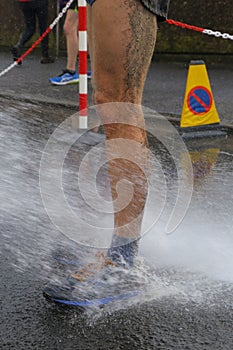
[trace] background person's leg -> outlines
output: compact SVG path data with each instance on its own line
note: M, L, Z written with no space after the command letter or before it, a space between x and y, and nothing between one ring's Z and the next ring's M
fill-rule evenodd
M127 1L121 0L110 2L106 0L97 0L88 12L91 12L91 20L89 20L89 42L91 58L91 64L93 75L94 103L98 104L98 111L104 125L107 140L106 144L108 153L109 163L108 162L112 194L114 202L114 228L113 246L110 250L110 255L114 256L120 254L131 265L133 255L135 248L133 244L126 245L128 250L125 254L125 248L114 247L134 240L140 237L141 225L147 194L147 182L149 170L149 152L147 148L147 141L143 114L140 107L144 85L154 48L156 38L157 26L156 17L144 8L139 0L131 0ZM127 181L118 192L116 185L123 179ZM122 210L122 203L126 202L130 196L132 200ZM134 163L125 159L126 151L129 158L134 159ZM117 144L116 139L124 139L121 143ZM125 102L125 104L118 104L113 102ZM111 105L103 105L112 101ZM133 188L133 196L131 191Z
M48 24L48 2L49 1L45 0L44 1L38 4L35 4L36 8L35 9L39 24L40 34L41 35L46 31ZM49 57L49 39L48 35L42 40L41 44L42 56L41 63L51 63L55 61Z
M71 71L75 71L76 67L78 51L78 14L75 10L69 9L67 13L63 29L66 37L67 55L67 64L66 69Z
M79 76L76 70L77 57L79 48L78 37L78 14L76 10L72 8L73 9L68 9L66 16L65 22L63 28L66 37L67 55L67 60L66 67L61 74L53 78L50 78L49 81L54 85L64 85L71 84L79 82Z
M36 28L36 17L35 13L33 9L29 3L20 3L20 6L24 16L26 27L23 33L21 34L17 44L16 45L19 49L23 48L24 44L32 37L35 32Z

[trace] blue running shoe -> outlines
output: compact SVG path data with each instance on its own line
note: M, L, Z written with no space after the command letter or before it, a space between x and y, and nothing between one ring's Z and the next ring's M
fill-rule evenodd
M74 84L79 82L79 76L76 72L72 74L69 70L63 70L63 71L59 76L52 78L49 79L49 82L54 85L63 85Z
M50 283L44 288L43 293L44 297L49 301L65 306L73 307L74 306L83 311L89 307L103 306L110 303L127 299L137 296L143 292L143 288L146 287L148 280L144 277L145 271L141 276L138 269L128 269L124 267L115 265L115 264L101 253L95 256L95 261L89 264L80 266L77 272L68 276L66 280L54 283Z

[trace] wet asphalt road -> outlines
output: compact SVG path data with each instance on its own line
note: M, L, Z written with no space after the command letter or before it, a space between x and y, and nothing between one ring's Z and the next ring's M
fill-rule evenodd
M64 89L49 87L38 70L40 66L35 59L31 59L20 68L15 68L17 73L10 73L0 80L1 96L1 148L1 194L0 217L1 222L0 249L1 258L0 263L1 278L0 289L0 349L7 350L46 349L50 350L127 349L184 349L227 350L233 348L233 307L232 296L233 284L232 279L211 278L203 272L195 272L185 267L161 266L155 272L160 279L173 286L181 292L165 296L158 295L152 300L130 305L126 308L120 307L80 314L73 310L66 310L47 303L42 296L42 290L49 278L53 264L51 253L58 242L65 246L70 244L54 227L47 216L41 200L38 182L38 172L41 155L48 138L54 129L70 112L66 107L56 107L53 103L54 99L62 100L73 108L75 101L74 92L77 87L69 86ZM209 141L198 141L198 146L209 149L218 149L220 153L218 160L210 161L214 176L210 176L208 171L203 174L203 184L201 187L198 176L195 186L195 193L199 199L199 193L204 194L203 198L212 198L207 185L213 180L217 196L226 191L224 195L227 205L221 207L220 212L226 214L222 222L223 232L229 241L229 248L232 243L231 216L230 200L232 195L230 184L232 169L233 141L230 135L228 138ZM168 86L160 80L162 99L159 101L154 80L149 76L145 98L145 103L154 109L160 101L160 112L179 114L184 87L184 82L176 88L175 81L179 80L177 70L184 78L186 71L181 66L160 64L170 79ZM218 68L211 73L216 79L213 87L219 94L220 106L226 122L232 124L233 103L230 99L230 87L232 83L232 70L227 70L226 76L221 76L222 69ZM25 71L29 72L31 68L30 63L34 64L36 77L35 81L23 80ZM55 66L42 66L43 76L53 73L59 67L57 62ZM231 254L222 250L222 261L228 253L229 259L228 270L233 272ZM169 98L169 104L163 99L171 85L174 92ZM209 206L208 213L213 219L216 213ZM24 102L23 98L29 99L33 96L34 103ZM6 63L5 53L0 67ZM45 105L42 100L48 100L50 105ZM221 80L226 81L220 90ZM16 93L20 94L18 101Z
M66 61L65 57L59 57L54 64L42 65L39 62L40 57L30 55L23 63L21 67L16 67L0 79L0 95L5 96L5 95L26 100L30 102L34 100L43 102L61 103L62 105L71 106L76 109L77 103L77 85L65 86L61 87L49 85L48 80L50 77L57 76L66 65ZM161 60L152 62L145 86L145 91L143 101L143 105L163 114L168 114L179 118L181 114L183 104L187 75L187 68L191 60L196 59L202 59L202 57L190 57L190 59L180 59L180 62L175 62L173 57L165 62ZM219 64L213 60L213 63L209 63L207 67L211 86L217 109L222 122L232 124L233 116L232 94L233 88L233 66L231 63ZM10 65L11 61L11 54L6 52L0 52L0 70L2 70ZM91 105L91 92L89 98L89 105ZM91 91L90 83L89 90Z

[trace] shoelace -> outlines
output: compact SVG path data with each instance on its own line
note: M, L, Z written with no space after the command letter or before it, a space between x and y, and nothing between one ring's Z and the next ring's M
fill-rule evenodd
M64 69L66 70L62 70L62 73L58 76L60 77L67 73L71 74L69 75L73 75L76 73L74 72L73 74L68 70Z
M104 255L104 253L100 252L95 255L96 260L98 260L94 263L91 263L86 265L82 267L82 269L77 272L73 274L71 274L71 278L72 277L78 281L81 282L85 279L96 274L96 272L99 272L109 266L115 266L117 265Z

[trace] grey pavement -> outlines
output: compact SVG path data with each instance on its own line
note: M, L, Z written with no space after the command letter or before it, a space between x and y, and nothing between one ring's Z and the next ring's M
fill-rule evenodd
M38 101L42 103L50 103L57 104L78 109L78 85L62 86L51 86L48 81L49 78L60 74L62 68L65 68L66 62L66 57L61 57L57 58L54 64L43 65L39 63L39 57L31 55L24 60L22 65L14 68L4 76L0 78L0 95L30 101ZM162 114L180 118L184 97L187 75L188 59L178 62L172 58L165 61L157 60L152 62L147 79L144 93L143 104ZM233 124L233 103L232 99L233 89L233 64L228 63L222 64L215 63L213 59L213 62L207 66L213 94L218 112L222 123ZM11 54L6 52L0 52L0 71L9 66L12 61ZM89 82L89 105L92 105L91 96L91 85ZM194 59L190 55L190 60Z

